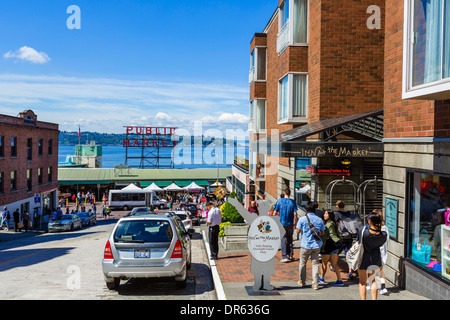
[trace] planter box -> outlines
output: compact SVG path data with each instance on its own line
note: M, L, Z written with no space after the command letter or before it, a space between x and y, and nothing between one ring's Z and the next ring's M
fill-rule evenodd
M230 224L232 225L224 226L224 232L225 236L247 236L248 232L249 226L248 224Z

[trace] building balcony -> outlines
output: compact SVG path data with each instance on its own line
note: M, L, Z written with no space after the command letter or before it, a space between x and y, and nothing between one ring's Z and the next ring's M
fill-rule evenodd
M289 43L289 21L287 21L281 29L277 36L277 51L279 55L281 53L288 47Z

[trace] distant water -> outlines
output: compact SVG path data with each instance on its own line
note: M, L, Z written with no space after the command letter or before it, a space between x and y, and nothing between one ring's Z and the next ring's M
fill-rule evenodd
M185 146L181 147L177 147L173 150L168 148L160 148L160 156L173 158L175 168L180 169L209 168L217 168L217 157L212 154L217 153L219 160L219 168L230 168L233 163L235 155L248 158L248 149L246 146L222 147L188 147ZM125 164L125 158L126 148L119 146L103 146L103 150L102 168L112 168L116 165ZM58 162L65 162L67 156L75 154L75 146L59 145ZM141 157L141 149L128 148L128 156ZM140 164L140 159L130 159L128 165L137 166ZM160 165L170 164L170 159L160 159ZM146 161L154 161L152 158Z

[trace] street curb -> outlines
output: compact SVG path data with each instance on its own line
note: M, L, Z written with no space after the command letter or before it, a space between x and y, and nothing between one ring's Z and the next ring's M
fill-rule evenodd
M218 299L219 300L227 300L227 298L218 272L217 269L216 265L215 260L210 259L210 253L209 244L207 240L206 235L204 230L202 230L202 233L204 242L208 257L212 275L215 288Z

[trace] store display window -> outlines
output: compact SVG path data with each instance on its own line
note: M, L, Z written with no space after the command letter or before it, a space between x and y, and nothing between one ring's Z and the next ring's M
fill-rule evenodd
M407 245L407 257L411 259L414 263L437 276L450 282L450 176L431 173L411 172L408 174L409 186L409 214L407 221L408 234Z

